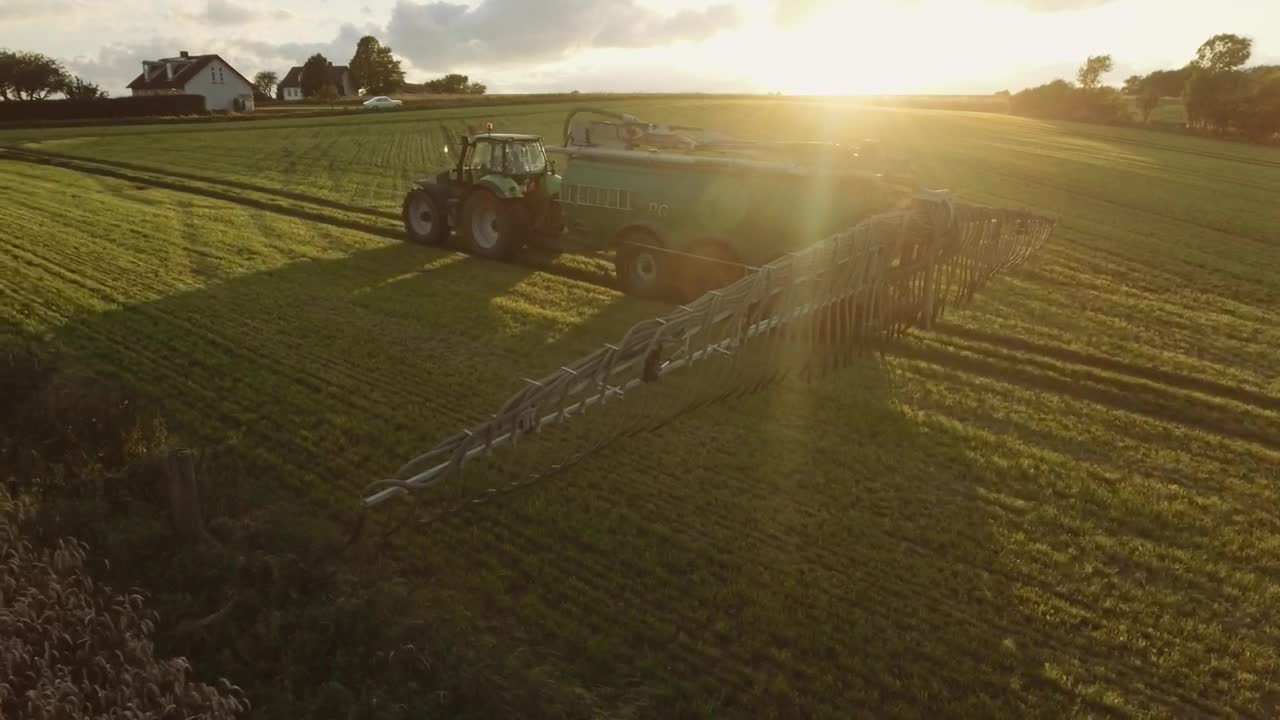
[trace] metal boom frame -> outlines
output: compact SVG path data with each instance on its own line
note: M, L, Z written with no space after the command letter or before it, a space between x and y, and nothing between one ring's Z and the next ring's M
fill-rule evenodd
M526 386L506 401L492 418L456 434L401 467L393 477L370 484L362 503L368 508L407 492L427 489L461 473L463 466L500 450L535 445L551 426L579 427L584 440L567 439L568 447L550 447L554 458L543 467L521 468L518 473L546 473L615 439L662 424L685 411L732 395L755 391L794 373L813 377L842 366L847 357L914 327L929 327L952 302L966 301L996 273L1021 264L1048 239L1056 220L1038 213L957 202L945 193L918 193L910 208L877 215L804 249L782 257L726 287L713 291L663 317L637 323L620 339ZM618 405L613 423L568 423L594 406Z

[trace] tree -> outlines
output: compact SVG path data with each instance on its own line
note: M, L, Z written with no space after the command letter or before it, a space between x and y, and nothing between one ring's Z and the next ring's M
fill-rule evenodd
M1112 123L1120 120L1124 114L1119 91L1113 88L1101 87L1090 90L1079 88L1060 78L1051 82L1037 87L1020 91L1011 98L1010 109L1014 114L1086 122Z
M304 97L315 97L324 85L331 83L330 70L333 64L321 54L317 53L308 58L302 69L301 86Z
M1151 73L1144 79L1144 88L1162 97L1176 97L1181 96L1196 66L1189 64L1179 70L1158 70Z
M1101 84L1101 76L1113 69L1113 62L1110 55L1101 55L1097 56L1090 56L1077 72L1077 79L1081 87L1086 90L1096 90Z
M1141 93L1147 77L1140 75L1132 75L1125 79L1122 90L1127 95L1137 95Z
M1252 39L1233 34L1225 33L1213 36L1199 47L1194 64L1211 72L1218 72L1237 69L1245 64L1251 57Z
M358 90L368 94L386 94L400 89L404 82L404 73L399 60L394 57L390 48L381 44L377 38L372 36L361 37L350 63L352 80Z
M429 92L440 94L463 94L469 81L469 76L455 73L451 73L441 77L427 82L426 86Z
M1016 114L1040 117L1067 119L1071 114L1077 89L1070 83L1060 78L1038 87L1022 90L1011 97L1011 111Z
M104 99L109 97L108 93L100 89L100 87L94 83L84 80L77 76L67 83L62 91L68 99L76 100L87 99Z
M428 92L440 94L467 94L480 95L487 92L487 86L479 82L471 82L467 75L452 73L424 83Z
M1265 74L1245 103L1241 115L1241 129L1250 139L1262 141L1280 133L1280 73Z
M273 90L278 82L278 75L272 71L260 71L255 75L252 83L255 89L259 94L269 97L273 94Z
M70 78L61 63L54 59L39 53L31 52L15 52L0 50L0 100L40 100L45 99L54 93L63 91L68 85Z
M322 85L314 97L319 101L329 105L336 102L339 96L336 86L332 82L328 82Z
M1150 116L1159 104L1161 100L1161 96L1150 88L1143 86L1138 93L1138 107L1142 116L1142 120L1144 124L1148 123Z
M1190 78L1183 96L1189 125L1196 128L1209 129L1225 132L1234 125L1238 126L1243 111L1249 102L1250 88L1247 75L1239 70L1212 71L1198 68Z

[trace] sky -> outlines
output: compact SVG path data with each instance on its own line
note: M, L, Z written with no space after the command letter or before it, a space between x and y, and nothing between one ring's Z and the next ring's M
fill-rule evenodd
M261 69L284 73L318 51L337 64L347 64L361 35L374 34L402 58L408 81L419 82L451 71L485 82L491 92L629 91L778 92L800 94L938 93L981 94L1020 88L1066 77L1089 55L1111 53L1116 68L1105 80L1118 86L1128 75L1184 65L1204 40L1219 32L1233 32L1254 38L1254 63L1280 63L1280 0L756 0L215 0L0 0L0 48L34 50L59 58L73 72L120 96L146 59L174 56L180 51L219 54L248 78Z

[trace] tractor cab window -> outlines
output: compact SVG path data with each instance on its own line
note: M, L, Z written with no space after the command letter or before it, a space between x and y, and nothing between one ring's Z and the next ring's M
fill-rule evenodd
M495 168L495 161L501 163L501 149L499 148L495 158L494 143L486 140L478 140L472 144L468 161L466 165L467 169L489 171Z
M507 157L508 171L515 175L544 173L546 169L546 156L541 144L536 142L517 142L507 145Z

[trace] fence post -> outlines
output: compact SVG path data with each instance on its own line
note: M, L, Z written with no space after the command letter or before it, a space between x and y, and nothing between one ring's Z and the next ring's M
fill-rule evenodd
M924 330L928 331L932 329L935 301L935 286L936 258L931 257L924 278L925 288L924 286L923 309L922 326Z
M203 523L195 471L194 455L190 449L179 449L169 453L165 461L165 467L167 478L167 491L174 530L183 541L200 542L208 539Z

